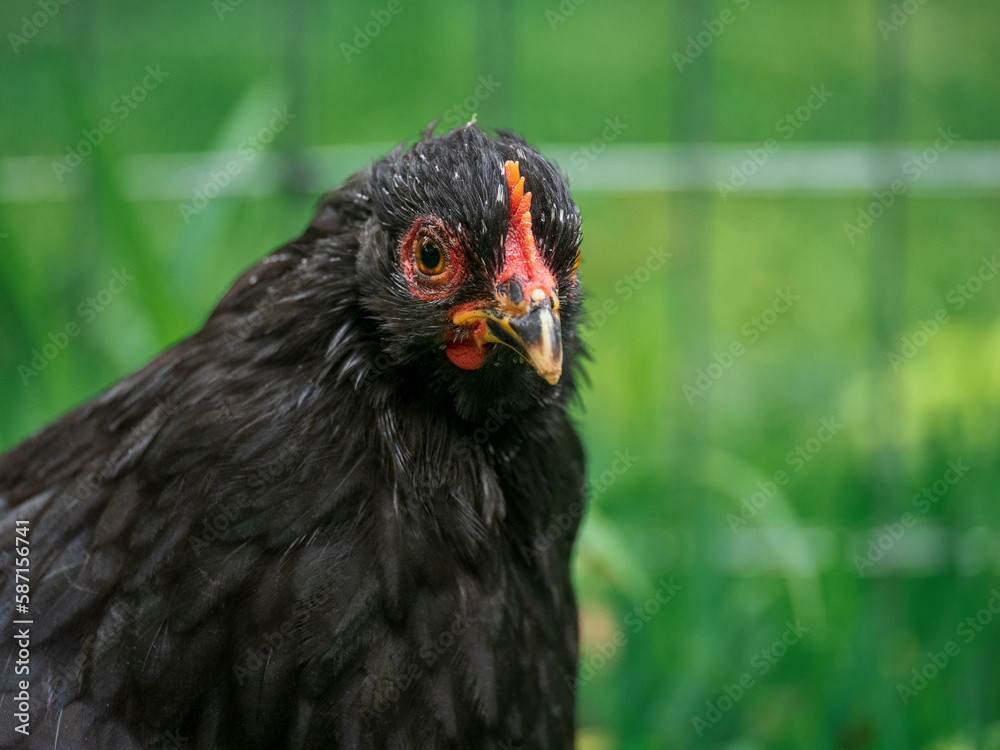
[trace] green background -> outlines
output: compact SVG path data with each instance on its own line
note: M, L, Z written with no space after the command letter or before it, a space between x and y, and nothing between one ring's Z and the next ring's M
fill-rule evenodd
M1000 614L1000 502L1000 280L990 279L958 309L954 292L997 253L1000 228L997 185L941 184L946 158L1000 142L1000 4L972 0L640 2L423 2L345 4L182 1L146 6L122 1L12 2L0 11L0 448L7 448L196 330L238 272L303 229L319 194L439 116L518 130L566 168L586 224L581 276L589 296L590 383L577 414L589 455L593 495L576 556L585 667L579 698L580 748L1000 748ZM949 127L959 141L852 243L844 229L894 176L878 173L871 185L836 186L833 172L856 154L890 153L900 144L927 149ZM774 159L803 157L797 173L831 183L823 189L761 188L768 164L741 190L722 196L699 166L704 144L731 149L733 166L774 138ZM236 148L286 106L294 118L223 194L186 223L179 209L210 179L208 152ZM694 158L692 183L659 190L642 181L665 150ZM107 116L115 127L63 182L50 166ZM112 107L158 65L168 76L120 121ZM71 321L81 330L34 375L22 368ZM807 103L812 86L832 92L786 140L777 123ZM123 268L135 278L93 317L79 312ZM356 52L346 50L373 14L389 21ZM943 307L949 319L926 341L915 333ZM925 343L895 368L887 354L901 352L905 336ZM911 686L914 668L932 675L905 703L897 685ZM828 170L817 169L808 154L840 147ZM46 23L28 40L24 23L40 12ZM955 641L945 667L926 666ZM779 289L794 302L771 314ZM950 484L949 461L968 468ZM692 36L699 55L681 61ZM487 93L479 77L499 83Z

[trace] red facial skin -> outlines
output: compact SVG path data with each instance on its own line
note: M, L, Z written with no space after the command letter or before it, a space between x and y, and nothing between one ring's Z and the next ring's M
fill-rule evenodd
M416 221L401 243L401 256L404 273L411 291L418 298L429 301L444 299L458 290L466 275L466 258L457 237L446 224L435 216L425 216ZM535 291L540 289L546 298L554 298L555 280L536 247L532 231L530 210L531 193L524 193L524 178L520 177L518 162L508 161L503 165L510 196L510 217L504 247L504 267L495 282L498 286L513 279L519 284L523 293L525 311ZM461 370L474 370L480 368L492 344L482 341L488 327L484 320L478 319L465 326L457 327L449 336L445 349L447 358ZM436 242L444 256L445 266L443 272L431 276L419 271L417 255L420 240L426 237ZM450 310L449 318L453 319L459 313L475 309L489 309L497 304L496 300L463 303Z
M456 236L443 221L434 216L425 216L416 221L401 243L401 259L405 277L414 296L426 301L435 301L452 295L460 286L466 276L466 258ZM468 370L480 368L490 344L480 345L479 340L486 327L482 321L479 325L460 328L446 344L446 356L458 367ZM444 257L445 266L441 274L429 275L420 271L417 256L420 240L425 238L436 242ZM474 302L451 309L449 317L453 318L457 312L475 307Z
M431 215L419 218L401 242L401 256L404 273L411 291L418 298L428 301L443 299L455 293L461 285L466 275L466 259L456 236L444 222L435 216ZM428 275L419 270L417 258L418 241L424 238L435 241L444 257L444 268L440 274Z

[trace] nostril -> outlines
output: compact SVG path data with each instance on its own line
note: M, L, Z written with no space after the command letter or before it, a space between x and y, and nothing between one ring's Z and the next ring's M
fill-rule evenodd
M512 278L502 284L498 287L498 291L505 295L515 305L520 305L524 299L523 291L520 284L517 280Z

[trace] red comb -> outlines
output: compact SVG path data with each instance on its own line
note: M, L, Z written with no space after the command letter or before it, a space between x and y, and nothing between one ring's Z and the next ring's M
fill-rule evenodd
M505 161L504 170L510 192L510 217L508 229L508 234L520 240L529 255L535 250L531 224L530 206L532 194L524 192L525 179L519 175L519 162L511 161Z
M497 282L502 283L512 278L517 278L522 288L525 309L535 289L542 289L545 295L551 296L555 288L555 282L551 273L540 256L535 244L530 210L532 194L524 192L525 179L520 176L518 161L506 161L503 166L510 195L510 215L507 234L504 247L505 260L503 270Z

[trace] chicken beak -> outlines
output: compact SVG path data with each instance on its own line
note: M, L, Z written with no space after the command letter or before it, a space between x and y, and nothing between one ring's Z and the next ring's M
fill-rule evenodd
M556 384L561 376L562 364L562 348L560 322L557 312L552 311L547 302L532 307L526 314L514 317L500 316L487 318L487 332L484 339L505 345L516 351L530 364L534 367L540 376L552 385Z
M558 311L558 298L553 295L533 295L532 301L525 311L509 312L503 309L512 307L502 295L499 309L487 310L477 309L465 311L456 315L453 322L458 325L466 325L480 319L487 325L478 336L481 342L502 344L519 353L550 385L555 385L561 376L562 366L562 345L560 319Z

